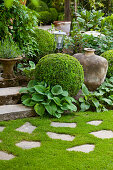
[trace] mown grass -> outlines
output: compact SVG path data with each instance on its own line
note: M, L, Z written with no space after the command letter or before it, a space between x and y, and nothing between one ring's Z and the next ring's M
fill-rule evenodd
M109 139L101 139L97 138L89 133L93 131L96 131L104 129L111 130L113 131L113 111L108 112L100 113L91 112L83 113L77 113L68 115L64 115L61 119L47 118L42 118L38 117L32 118L20 119L12 121L8 121L0 122L0 126L4 126L6 127L3 132L0 132L0 140L2 140L2 143L0 143L0 150L5 151L8 153L11 153L16 156L14 159L7 161L0 160L0 170L113 170L113 138ZM34 141L41 141L41 147L27 150L24 150L16 146L15 144L23 140ZM72 152L67 151L66 149L74 146L81 145L86 143L95 145L95 150L89 153L77 152L72 151ZM72 142L52 139L48 137L46 132L52 132L69 134L75 136L75 138ZM25 123L25 122L29 122L33 125L37 127L32 134L24 133L15 131L15 129L19 127ZM62 122L77 122L77 128L69 128L65 127L59 128L51 127L50 125L51 121ZM94 126L85 123L92 120L100 120L104 121L98 126Z

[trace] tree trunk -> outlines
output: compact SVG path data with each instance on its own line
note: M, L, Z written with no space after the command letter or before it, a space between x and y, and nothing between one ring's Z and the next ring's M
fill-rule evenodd
M71 21L71 17L70 6L70 0L65 0L64 5L64 9L65 19L64 17L65 21Z

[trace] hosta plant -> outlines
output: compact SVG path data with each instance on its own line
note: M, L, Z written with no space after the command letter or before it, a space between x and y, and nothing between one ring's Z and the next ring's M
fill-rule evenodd
M43 82L37 82L36 80L32 80L28 83L27 87L22 88L19 92L24 94L21 99L23 104L27 106L35 107L34 108L34 109L38 115L42 116L46 114L47 113L58 118L60 118L62 113L64 113L64 111L76 111L77 109L77 108L73 103L73 102L76 103L76 100L68 95L68 92L63 90L61 86L60 85L56 85L52 87Z
M87 88L83 83L82 88L82 97L79 98L79 106L81 110L81 111L92 110L99 112L103 111L107 111L108 109L112 109L113 107L113 77L112 77L108 79L106 79L106 81L94 92L89 92Z

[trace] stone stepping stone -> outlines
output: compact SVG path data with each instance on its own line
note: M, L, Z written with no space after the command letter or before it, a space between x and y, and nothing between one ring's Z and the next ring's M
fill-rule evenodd
M23 149L29 149L33 148L40 147L41 143L39 142L27 141L23 141L21 142L16 144L16 146L17 146Z
M9 87L7 88L0 88L0 105L6 105L17 104L19 101L21 97L21 93L20 95L19 90L23 87Z
M65 123L55 122L51 122L51 126L56 127L66 127L75 128L76 127L76 123Z
M3 131L5 127L1 126L0 127L0 132L2 132Z
M15 158L15 156L11 154L5 153L7 152L0 151L0 160L10 160L14 158Z
M59 139L69 141L73 141L75 137L70 135L64 134L59 134L51 132L47 132L47 134L50 138L55 139Z
M94 136L102 139L113 138L113 132L110 130L102 130L95 132L91 132L90 134L94 135Z
M87 144L83 144L85 145L76 146L65 150L70 151L80 151L81 152L88 153L94 150L95 146L96 145Z
M32 125L31 123L27 122L25 124L20 127L16 129L16 131L29 133L30 135L37 127Z
M98 126L99 125L104 121L98 120L94 121L87 122L87 124Z
M0 144L2 141L3 140L0 140Z
M25 105L19 104L15 104L17 105L4 105L0 106L0 121L11 120L12 120L20 118L31 117L36 115L36 114L33 109L34 108L23 106Z

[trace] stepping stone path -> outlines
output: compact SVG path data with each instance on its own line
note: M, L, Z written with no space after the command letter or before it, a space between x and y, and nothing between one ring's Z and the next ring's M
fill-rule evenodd
M15 156L11 154L5 153L7 152L0 151L0 160L9 160L15 158Z
M34 126L28 122L25 123L25 124L20 127L16 129L16 131L29 133L30 134L38 127Z
M99 125L104 121L98 120L94 121L87 122L87 124L98 126Z
M0 139L0 144L2 142Z
M51 126L56 127L66 127L75 128L76 127L76 123L65 123L55 122L51 122Z
M1 126L0 127L0 132L2 132L3 131L5 127Z
M103 139L108 139L106 138L110 139L108 138L113 138L113 132L110 130L100 130L102 131L93 132L89 133L92 134L97 137Z
M84 145L76 146L65 150L70 151L79 151L83 152L88 153L94 150L95 146L96 145L86 144Z
M59 139L63 140L70 141L74 140L75 137L70 135L64 134L59 134L51 132L47 132L47 134L50 138L55 139Z
M16 144L16 146L17 146L23 149L29 149L33 148L40 147L41 143L39 142L27 141L23 141L21 142Z

